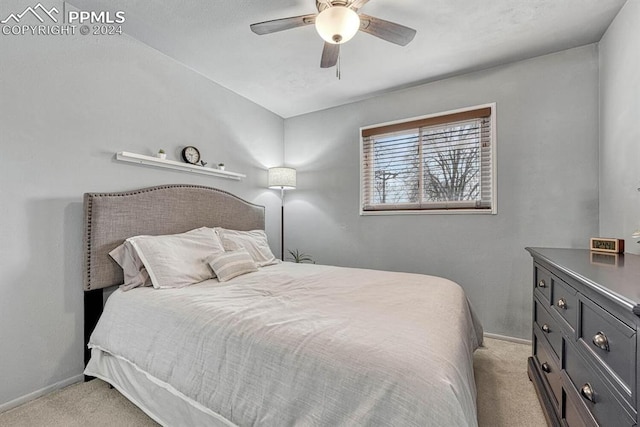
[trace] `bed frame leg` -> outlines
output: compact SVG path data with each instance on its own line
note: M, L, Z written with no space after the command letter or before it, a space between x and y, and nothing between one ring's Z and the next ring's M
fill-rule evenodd
M97 290L84 291L84 362L86 366L90 358L90 351L87 347L91 334L93 331L103 310L103 292L102 288ZM95 377L85 376L85 382L92 380Z

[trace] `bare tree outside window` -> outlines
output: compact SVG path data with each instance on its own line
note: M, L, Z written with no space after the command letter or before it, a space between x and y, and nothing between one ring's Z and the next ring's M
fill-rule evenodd
M480 198L479 175L480 170L479 151L480 140L477 123L467 123L460 126L430 129L403 138L401 142L392 138L377 140L374 146L374 186L376 194L375 202L384 204L413 203L420 201L420 161L423 165L423 201L471 201ZM421 151L418 146L420 140L424 146Z
M416 134L404 135L402 139L388 138L377 140L374 146L374 186L376 203L384 203L397 204L417 201L419 159L417 155L419 140L417 132Z
M459 210L483 210L494 214L494 147L492 111L493 105L431 116L362 129L363 164L362 212L369 211Z
M478 131L479 127L476 123L469 123L465 125L436 130L424 136L425 144L433 146L425 148L424 165L424 198L428 201L472 201L480 199L480 140Z

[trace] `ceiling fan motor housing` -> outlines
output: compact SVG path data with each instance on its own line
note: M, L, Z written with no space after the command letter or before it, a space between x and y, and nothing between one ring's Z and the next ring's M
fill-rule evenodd
M316 0L316 7L319 13L320 12L321 12L329 7L338 6L348 7L348 6L350 2L345 0L336 0L332 1L322 0Z

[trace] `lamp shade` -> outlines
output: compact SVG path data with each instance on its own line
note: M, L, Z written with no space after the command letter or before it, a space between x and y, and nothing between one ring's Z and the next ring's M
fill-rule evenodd
M277 167L268 169L268 187L274 189L296 189L296 170L292 168L282 167Z
M360 27L360 19L357 13L353 10L347 7L341 6L333 6L325 9L316 16L315 24L317 32L327 42L333 44L340 44L348 41L355 36Z

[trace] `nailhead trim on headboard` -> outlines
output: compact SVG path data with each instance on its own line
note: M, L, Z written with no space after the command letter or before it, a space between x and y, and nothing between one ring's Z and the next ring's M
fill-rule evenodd
M84 198L84 202L86 214L86 224L84 244L85 258L85 263L86 267L85 272L86 275L85 280L85 286L86 290L91 290L90 284L91 282L91 259L90 255L91 249L91 243L90 239L92 227L91 223L92 219L92 207L93 195L85 194Z

